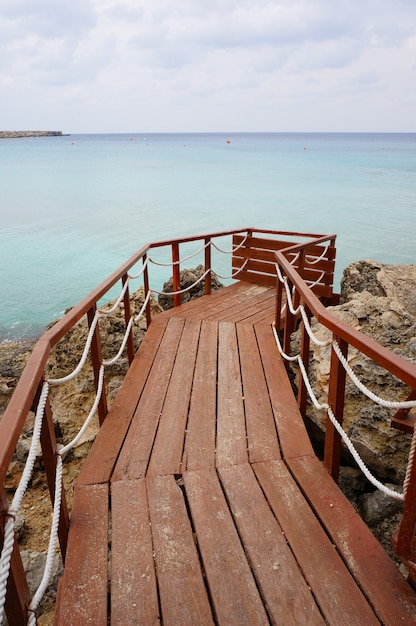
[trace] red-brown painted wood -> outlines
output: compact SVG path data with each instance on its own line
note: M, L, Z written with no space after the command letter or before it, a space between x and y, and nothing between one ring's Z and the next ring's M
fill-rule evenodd
M245 418L238 351L235 324L221 323L219 327L218 360L218 386L217 431L217 452L216 461L218 467L247 462L248 458L247 449Z
M283 532L268 504L251 468L248 464L219 469L220 478L237 528L252 570L263 597L267 599L266 604L272 623L284 626L304 624L312 625L325 623L314 599L313 595L304 578L300 568L287 542Z
M178 346L184 325L184 320L174 318L169 321L163 337L155 360L149 373L146 386L139 401L122 449L112 476L112 480L130 479L139 478L145 475L164 403Z
M239 352L246 422L248 454L251 463L264 460L281 458L275 423L269 395L261 361L258 351L254 330L252 326L242 324L237 327L238 347Z
M84 626L89 623L99 626L107 626L108 550L108 508L109 496L107 483L97 485L80 485L75 487L74 499L72 512L64 577L59 589L60 593L59 602L59 616L54 620L56 624L76 626Z
M182 492L172 476L155 476L147 478L149 508L158 581L162 618L164 624L195 626L197 624L209 625L214 624L210 605L199 558L194 541L192 528L188 516Z
M373 607L382 624L416 624L416 607L414 601L414 592L399 571L396 565L382 548L374 536L339 489L319 460L312 456L288 460L289 467L327 532Z
M217 358L218 326L216 322L202 322L193 383L190 400L188 422L186 427L184 457L181 470L210 469L215 467L216 423L217 377Z
M322 612L329 624L348 624L357 626L379 624L378 620L326 534L282 461L270 461L254 465L254 470L261 486L300 566Z
M184 474L185 488L197 536L207 581L215 611L216 623L252 626L268 625L269 621L262 600L235 527L215 470L190 471Z
M181 473L181 465L185 433L188 416L189 402L192 386L200 328L200 321L186 320L178 347L162 412L160 416L157 437L154 444L147 471L147 475L177 474Z
M139 479L132 481L114 481L111 486L111 511L112 517L110 586L111 584L111 626L124 626L132 624L160 624L160 618L157 585L153 552L153 546L145 479Z

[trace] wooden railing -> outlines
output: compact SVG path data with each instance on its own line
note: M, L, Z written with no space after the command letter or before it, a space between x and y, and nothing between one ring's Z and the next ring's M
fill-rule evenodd
M282 276L286 279L289 291L293 294L293 307L294 311L301 305L309 321L313 317L332 333L332 341L339 345L341 353L346 357L350 346L362 353L410 387L409 400L416 399L416 367L347 324L326 309L302 278L302 267L297 269L291 265L290 260L294 250L301 251L301 246L275 252L275 257ZM393 540L393 545L396 552L408 569L411 582L416 582L416 458L410 460L407 475L402 519ZM275 325L277 329L284 327L282 349L285 354L290 354L290 342L292 333L299 323L301 338L300 356L307 372L310 356L310 337L303 319L298 313L294 314L288 307L283 305L285 290L283 283L277 277ZM346 371L332 347L331 353L328 394L328 404L340 425L343 421L345 399ZM341 438L328 415L326 422L324 454L324 463L334 480L338 480L341 458ZM304 378L300 371L298 386L298 404L302 414L306 415L308 393ZM395 426L400 422L402 431L412 432L413 421L407 417L408 410L401 409L391 420ZM285 320L284 325L281 318L284 314ZM408 419L408 428L404 427Z
M206 295L211 292L211 250L213 241L225 237L233 237L232 260L233 275L238 279L257 281L268 284L275 281L274 251L290 247L293 252L292 261L308 280L317 280L315 288L320 294L331 298L335 252L335 237L330 237L330 244L327 249L320 244L328 238L321 235L294 233L246 228L238 230L212 233L179 239L155 242L144 246L106 280L49 329L36 344L0 423L0 490L1 508L0 531L0 551L3 547L5 522L10 517L9 505L4 484L10 463L29 412L36 411L45 379L45 367L54 347L82 318L87 318L88 328L92 325L100 302L116 284L120 283L125 290L123 299L126 328L130 319L129 272L137 265L141 266L145 296L149 293L150 287L148 254L151 250L168 247L171 251L171 269L173 277L173 292L180 292L180 245L201 242L206 275L204 279ZM11 624L18 626L26 624L30 594L19 551L15 540L9 575L5 608ZM41 443L44 465L52 503L55 495L55 474L57 463L57 446L51 405L47 399L41 434ZM98 321L93 334L90 353L96 390L99 385L99 375L102 358L100 328ZM68 506L63 492L58 534L62 557L65 561L69 523ZM99 423L103 423L108 411L104 388L98 407ZM129 364L135 356L133 330L129 331L126 346ZM309 268L305 255L306 248L311 259L317 260L316 265ZM297 245L301 254L295 259L298 251L293 242L302 238L306 243ZM174 306L181 304L181 295L177 293L173 297ZM150 306L149 302L146 307L147 325L151 323ZM241 243L243 252L235 250ZM247 265L240 271L244 261Z

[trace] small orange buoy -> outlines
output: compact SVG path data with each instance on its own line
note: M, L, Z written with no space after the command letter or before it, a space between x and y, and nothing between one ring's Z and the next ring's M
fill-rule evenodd
M231 142L231 140L227 139L227 144L230 144Z

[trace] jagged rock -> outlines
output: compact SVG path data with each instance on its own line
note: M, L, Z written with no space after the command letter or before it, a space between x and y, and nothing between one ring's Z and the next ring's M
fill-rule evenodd
M341 304L331 308L332 313L409 361L415 363L416 335L416 266L386 265L367 260L353 263L345 269L341 285ZM365 397L347 377L344 427L364 461L379 478L400 485L403 481L406 468L411 437L390 427L390 420L396 410L383 408ZM362 383L378 395L389 400L404 400L410 391L390 374L351 347L348 354L349 364ZM320 403L326 402L329 376L330 347L321 347L311 344L310 378L315 392ZM308 405L307 416L324 431L325 425L325 412L317 411L312 405ZM314 321L311 327L319 339L330 339L330 333ZM299 331L292 336L292 350L295 354L299 349ZM291 369L297 373L297 367Z
M202 296L205 294L205 287L203 278L198 284L194 284L203 276L205 269L203 265L198 265L196 268L186 269L180 272L180 289L182 290L191 287L191 289L181 294L181 302L184 303ZM163 290L164 294L160 294L158 298L159 305L165 310L173 308L173 296L165 295L166 292L171 293L173 292L173 278L171 277L169 281L165 282L163 286ZM211 274L211 287L212 291L219 290L223 285L214 274Z

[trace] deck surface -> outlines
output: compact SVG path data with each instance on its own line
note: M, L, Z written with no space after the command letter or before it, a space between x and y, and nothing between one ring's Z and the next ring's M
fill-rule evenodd
M239 283L155 317L76 482L65 572L60 582L55 624L68 625L189 625L332 624L337 625L414 624L416 620L416 595L314 455L271 332L275 290L246 283Z

